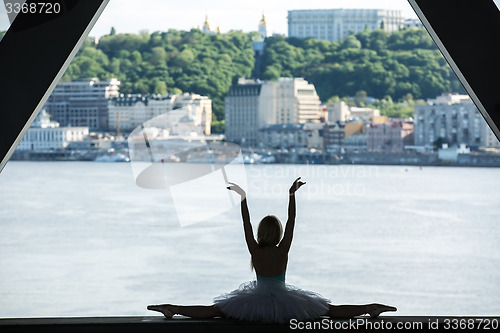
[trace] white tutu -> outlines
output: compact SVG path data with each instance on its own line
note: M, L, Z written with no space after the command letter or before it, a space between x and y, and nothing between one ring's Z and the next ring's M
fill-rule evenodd
M259 279L256 281L252 281L241 284L239 288L231 292L219 296L214 299L215 303L227 317L242 320L272 323L289 323L290 319L305 320L315 319L325 314L328 310L330 301L315 292L303 290L276 279Z

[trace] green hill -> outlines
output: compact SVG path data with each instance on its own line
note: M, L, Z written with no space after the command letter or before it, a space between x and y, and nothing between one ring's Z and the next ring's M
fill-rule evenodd
M274 81L279 77L303 77L314 84L322 101L334 100L348 96L370 96L378 99L374 104L384 113L394 116L409 115L415 99L432 98L444 92L465 91L424 29L408 29L388 34L381 30L368 31L350 35L342 42L331 42L308 39L287 38L279 36L267 38L260 78ZM121 93L161 93L191 92L209 96L213 102L215 132L223 130L224 108L224 98L230 87L238 77L250 77L255 61L251 43L257 33L244 33L236 30L223 34L205 34L197 29L186 31L171 30L164 32L129 34L117 34L113 28L110 34L102 37L97 44L87 38L62 79L66 81L77 78L97 77L101 79L116 77L121 81ZM365 99L356 99L357 104L364 104ZM401 107L392 101L401 101Z
M276 79L277 77L300 76L315 84L318 94L323 102L334 96L353 96L359 91L365 91L368 95L379 99L389 96L394 100L398 100L409 94L416 99L433 98L443 92L464 91L460 83L425 30L413 28L398 31L389 35L381 30L367 31L354 35L350 35L340 42L329 42L312 39L304 39L277 37L268 39L262 75L263 79Z
M97 77L101 79L116 77L121 81L120 92L125 93L154 93L161 94L181 92L191 92L209 96L213 100L214 121L224 119L224 107L223 100L233 81L242 76L249 77L255 61L251 41L252 35L236 31L223 34L208 35L196 29L189 31L175 31L133 34L112 34L102 37L97 44L88 39L77 54L63 77L66 81L76 78Z

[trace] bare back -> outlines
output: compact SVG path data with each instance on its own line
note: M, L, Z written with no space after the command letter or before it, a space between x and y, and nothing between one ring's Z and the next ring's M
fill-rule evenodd
M271 246L260 247L258 246L252 250L252 261L257 275L264 277L271 277L278 276L285 272L287 266L288 256L288 251L284 251L281 247Z

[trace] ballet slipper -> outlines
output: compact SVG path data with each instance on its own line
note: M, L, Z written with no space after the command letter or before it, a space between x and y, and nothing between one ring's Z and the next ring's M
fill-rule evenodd
M379 304L372 304L368 306L368 312L367 312L370 317L375 318L379 316L382 312L393 311L397 311L397 308L395 307Z
M173 317L173 313L167 308L171 306L172 305L167 304L164 304L160 305L149 305L147 308L148 310L160 312L168 319L169 319Z

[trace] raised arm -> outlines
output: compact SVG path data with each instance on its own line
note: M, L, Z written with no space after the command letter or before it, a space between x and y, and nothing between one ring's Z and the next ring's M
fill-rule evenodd
M232 185L227 187L227 189L232 190L241 195L241 212L243 223L245 238L249 252L252 254L254 250L258 245L254 237L252 227L251 225L249 212L246 198L246 194L244 190L239 186L230 182L228 183Z
M294 226L295 226L296 208L295 193L301 186L305 184L305 182L301 182L299 176L294 182L290 188L289 191L288 217L283 238L279 245L280 248L287 252L288 252L291 246L293 236Z

